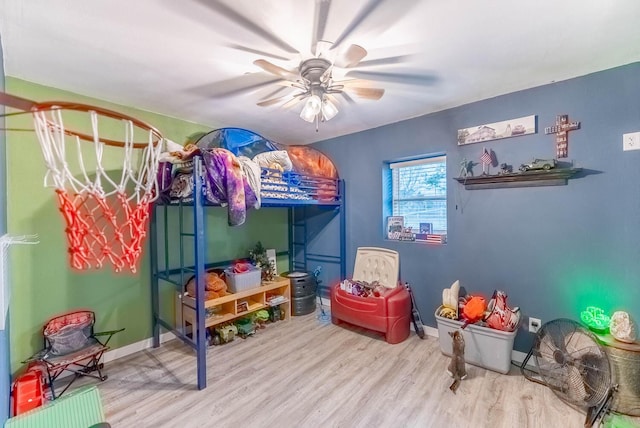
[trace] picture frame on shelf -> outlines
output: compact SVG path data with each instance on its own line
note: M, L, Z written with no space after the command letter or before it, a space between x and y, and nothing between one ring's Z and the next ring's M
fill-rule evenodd
M386 233L386 238L393 240L398 240L401 234L404 230L404 216L387 216Z

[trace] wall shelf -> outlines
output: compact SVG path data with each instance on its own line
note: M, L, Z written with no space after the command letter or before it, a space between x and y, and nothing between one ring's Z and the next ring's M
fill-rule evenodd
M454 179L464 186L468 190L504 188L527 187L551 186L566 185L569 178L582 170L582 168L557 168L547 171L543 170L512 173L496 175L489 175L470 177L459 177Z

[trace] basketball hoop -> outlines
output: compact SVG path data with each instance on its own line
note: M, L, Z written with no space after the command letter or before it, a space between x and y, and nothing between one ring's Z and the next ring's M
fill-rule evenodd
M135 274L141 254L150 213L150 206L158 195L157 173L159 156L163 145L163 137L155 128L135 118L90 105L62 102L37 103L0 92L0 103L31 113L47 169L44 181L45 186L55 188L59 209L64 219L71 267L78 270L98 269L110 263L118 273L127 267ZM74 131L65 128L65 122L73 123ZM76 123L84 124L85 129Z

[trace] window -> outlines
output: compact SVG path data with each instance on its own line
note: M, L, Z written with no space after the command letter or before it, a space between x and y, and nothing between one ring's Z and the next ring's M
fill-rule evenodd
M412 227L413 233L424 233L447 234L447 205L446 156L442 155L389 163L391 183L391 196L387 199L391 206L386 208L389 215L404 217L404 228Z

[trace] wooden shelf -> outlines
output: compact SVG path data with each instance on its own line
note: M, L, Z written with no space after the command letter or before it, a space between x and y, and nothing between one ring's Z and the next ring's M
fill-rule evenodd
M504 188L527 187L551 186L566 185L569 178L582 170L582 168L558 168L550 170L530 171L496 175L487 175L471 177L459 177L454 179L464 186L468 190Z
M220 311L216 314L205 318L205 327L210 327L236 319L261 309L268 308L269 304L267 298L269 294L275 294L284 296L286 301L280 304L285 313L284 319L289 319L291 311L290 306L290 279L278 277L273 281L268 282L263 281L261 286L215 299L208 300L204 302L205 308L219 307ZM195 304L195 298L185 294L181 299L178 295L178 311L177 315L179 319L178 324L186 331L188 326L195 330L196 321ZM237 302L247 301L248 307L247 311L237 311Z

